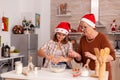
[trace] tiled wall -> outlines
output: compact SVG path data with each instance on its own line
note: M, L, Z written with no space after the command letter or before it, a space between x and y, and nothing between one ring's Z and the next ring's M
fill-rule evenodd
M87 13L90 13L90 6L91 2L90 1L92 0L51 0L51 37L52 37L54 30L58 23L62 21L66 21L70 22L70 23L72 27L72 28L77 29L79 21L82 16ZM110 32L110 24L111 24L113 19L116 19L116 23L119 27L120 23L120 9L119 4L120 6L120 0L99 0L100 11L98 12L100 12L99 17L100 22L106 27L99 31L106 31L106 34L109 30ZM57 8L59 4L61 4L62 3L67 3L68 7L67 9L70 10L72 15L70 16L72 17L60 17L56 16L57 14ZM112 41L114 38L114 36L110 37L112 36L109 36ZM106 30L103 30L104 29Z
M90 11L90 0L51 0L51 32L53 33L55 28L58 23L62 21L66 21L70 22L70 23L73 29L74 28L78 27L78 24L80 19L85 13L89 13ZM61 4L62 3L67 3L68 7L67 5L68 8L66 9L70 10L72 15L70 16L72 17L60 17L56 16L57 14L57 8L59 4Z
M100 2L100 21L105 25L108 30L109 30L110 26L110 24L111 24L113 19L116 19L116 24L119 25L120 25L120 9L119 4L120 6L120 0L99 0Z

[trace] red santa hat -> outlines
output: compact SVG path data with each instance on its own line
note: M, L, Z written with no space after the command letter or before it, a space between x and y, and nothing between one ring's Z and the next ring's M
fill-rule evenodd
M58 25L55 30L55 32L58 32L68 35L68 34L70 30L70 24L67 22L62 22L59 24Z
M82 21L86 22L88 24L92 27L95 28L96 21L95 18L94 14L87 14L83 16L81 20Z

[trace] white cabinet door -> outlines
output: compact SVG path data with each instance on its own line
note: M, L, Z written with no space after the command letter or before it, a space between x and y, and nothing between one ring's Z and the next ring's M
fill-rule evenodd
M120 57L117 57L115 61L112 62L112 75L113 79L111 80L120 80Z

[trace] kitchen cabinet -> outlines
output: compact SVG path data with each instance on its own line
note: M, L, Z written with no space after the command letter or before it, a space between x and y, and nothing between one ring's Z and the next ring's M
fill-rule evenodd
M116 35L120 35L120 32L108 32L108 34Z
M111 62L112 70L112 75L113 79L111 80L120 80L120 56L117 56L115 61L113 61ZM119 55L120 55L120 54L119 53Z
M20 56L12 56L7 58L3 57L0 58L0 74L2 71L2 67L3 69L6 64L7 64L9 68L9 70L13 70L14 69L14 65L15 59L16 59L22 62L24 60L21 60L25 57L22 55L18 55Z
M24 62L23 61L24 56L22 55L18 55L20 56L16 56L12 57L13 56L5 58L3 57L0 58L0 74L5 73L3 72L7 72L13 70L14 70L15 61L17 60L18 61ZM0 75L0 80L1 80L1 76Z
M82 35L82 32L70 32L72 33L68 33L70 34L68 35L70 39L75 39L78 43Z
M70 32L68 36L71 42L74 41L73 46L74 50L76 50L79 43L80 39L82 35L82 33L80 32L71 32L71 34Z
M112 39L111 41L115 49L119 51L120 49L120 32L108 32L108 36L109 34Z

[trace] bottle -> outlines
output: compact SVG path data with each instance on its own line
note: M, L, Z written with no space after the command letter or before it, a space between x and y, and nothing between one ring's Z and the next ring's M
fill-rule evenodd
M4 57L5 47L3 42L1 49L1 56Z
M20 61L16 61L18 62L15 62L15 70L16 74L21 74L22 73L23 65Z
M32 56L29 56L28 66L28 70L29 72L34 71L35 66L32 62Z
M5 57L10 57L10 47L7 45L5 45L4 49L5 47L4 56Z
M1 49L2 49L0 45L0 58L2 57L2 53L1 52L2 52Z
M25 27L26 26L26 22L27 22L24 16L24 19L22 21L22 26Z

